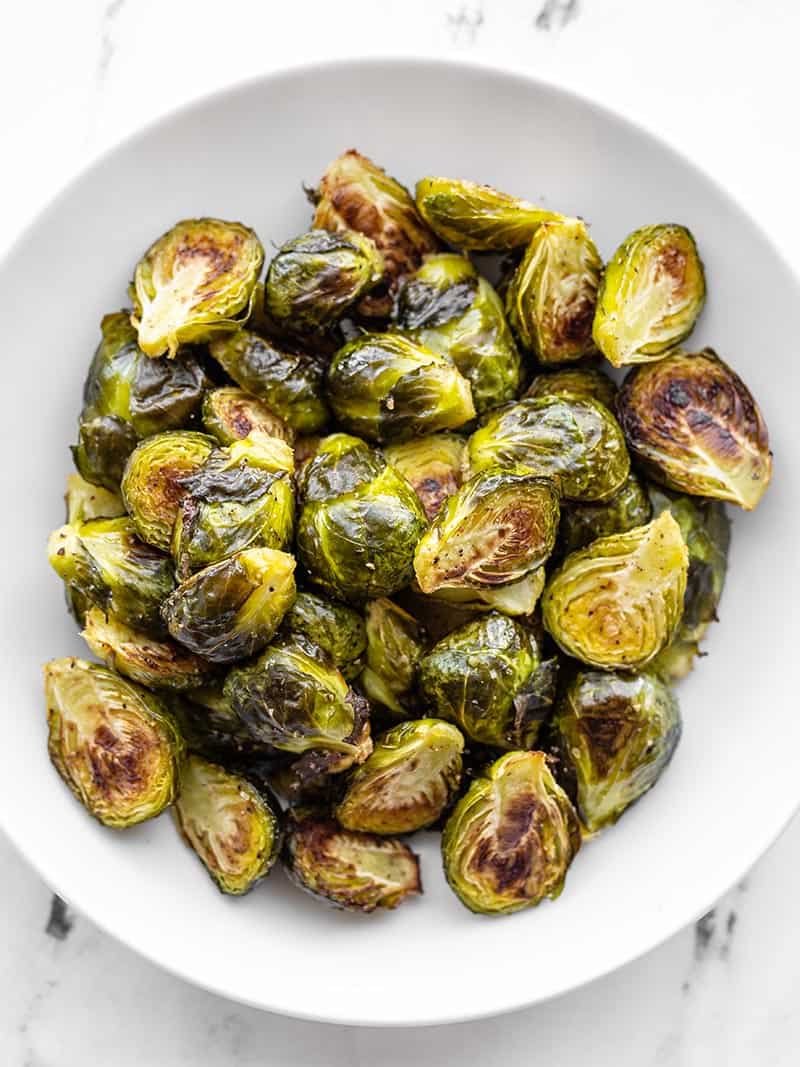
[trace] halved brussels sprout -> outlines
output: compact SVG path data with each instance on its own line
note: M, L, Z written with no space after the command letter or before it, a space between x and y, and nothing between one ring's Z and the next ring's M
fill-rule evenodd
M181 772L180 794L174 806L175 823L182 838L197 855L220 890L225 893L239 895L244 894L269 873L280 851L281 839L280 822L274 801L244 777L193 754L186 761Z
M285 441L257 433L222 449L214 449L199 469L178 480L183 495L173 530L171 548L180 578L247 548L264 547L283 550L293 538L295 511L292 450Z
M517 396L521 383L521 360L504 314L502 302L488 281L479 275L467 258L453 253L430 255L415 274L405 280L399 291L395 311L395 325L417 343L450 359L470 383L475 410L480 414Z
M113 519L95 519L85 522L63 526L52 533L48 542L48 558L51 565L84 610L93 603L130 626L155 633L163 633L160 611L162 601L173 591L175 584L173 564L169 557L140 540L130 519L121 517Z
M345 794L335 810L336 818L345 829L381 834L401 834L414 832L435 823L457 793L461 778L464 738L455 726L437 719L421 719L402 723L387 732L377 741L370 757L350 776Z
M53 765L67 786L90 813L106 826L123 829L155 816L174 801L178 792L180 766L183 756L183 741L162 699L105 668L74 657L51 660L44 668L48 729L48 750Z
M540 903L546 897L556 899L562 890L568 869L581 844L579 823L571 802L554 778L543 752L511 752L500 758L472 783L449 817L442 836L442 852L446 878L451 888L467 908L481 914L509 914Z
M294 441L294 432L280 417L272 412L260 399L243 389L231 386L225 386L207 392L203 400L202 419L205 430L224 446L258 433L268 437L279 438L291 446Z
M330 594L343 600L358 601L392 594L405 586L412 577L414 549L427 524L422 507L412 488L385 460L382 455L358 439L337 433L325 439L304 472L302 487L305 503L299 519L296 545L299 559L314 582Z
M139 345L148 356L176 356L179 344L204 342L219 334L232 332L246 320L251 309L254 290L264 262L264 250L255 232L239 223L210 218L182 220L153 243L136 266L131 291L135 306L131 321L137 330Z
M76 466L87 480L113 490L118 488L127 458L139 440L155 433L182 428L199 407L208 379L195 357L183 352L172 361L150 359L141 350L127 310L104 316L101 323L102 339L95 353L85 381L78 443L72 450Z
M208 566L180 584L163 604L162 614L171 636L192 651L215 663L225 663L248 657L266 646L278 628L295 597L294 558L284 552L267 548L246 549L230 558Z
M433 520L448 497L452 495L461 486L466 446L466 440L452 433L440 433L389 446L384 449L384 454L389 463L411 484L420 500L429 521Z
M314 229L284 244L271 261L266 278L264 292L265 309L275 322L296 332L321 330L336 322L357 300L381 280L383 273L383 259L373 241L359 233L330 232L325 229Z
M82 636L93 653L110 668L148 688L181 691L204 685L214 677L215 671L212 665L178 645L165 639L156 639L131 627L97 607L92 607L86 614Z
M66 512L66 520L68 524L77 524L97 518L117 518L125 515L125 507L118 494L87 481L79 473L73 473L68 476L65 496Z
M559 548L566 553L582 548L598 538L624 532L649 522L652 516L652 509L648 495L636 474L632 470L622 487L610 499L597 503L572 503L562 508L558 542Z
M469 613L496 610L510 616L528 616L532 614L544 588L545 580L545 568L541 566L517 581L501 586L443 586L427 595L426 599L439 601L464 610Z
M542 600L543 618L546 629L566 653L587 664L606 669L639 669L651 661L672 640L680 623L688 570L688 552L678 524L669 512L665 511L649 523L627 532L597 539L587 547L569 555L560 568L549 578Z
M566 366L554 371L537 374L523 397L571 396L598 401L613 412L617 388L614 382L601 370L594 366Z
M149 544L166 551L170 550L175 522L179 512L181 501L189 492L184 479L200 470L215 447L214 439L204 434L188 431L173 431L154 435L142 441L130 455L122 479L122 495L124 502L141 538Z
M601 257L581 219L562 219L544 223L538 227L510 284L506 296L506 308L510 324L522 346L534 354L541 364L561 364L579 359L593 352L592 327L602 267Z
M367 664L361 676L361 685L368 698L398 715L405 717L415 687L418 665L425 649L425 631L414 617L387 598L382 598L368 602L366 608Z
M650 496L655 514L659 514L668 509L679 524L689 554L689 565L683 612L678 632L672 643L651 663L651 669L669 682L680 680L691 670L702 640L711 622L717 619L717 608L725 582L730 535L730 523L721 502L671 494L651 486Z
M348 681L360 675L363 665L363 656L367 643L367 638L364 620L355 610L343 604L311 592L300 592L284 619L283 627L288 633L303 634L325 652Z
M617 399L617 410L629 447L653 479L676 491L730 501L747 510L754 509L768 487L773 469L767 426L755 401L743 381L709 348L695 354L678 351L671 353L657 363L636 369L628 375Z
M689 335L703 307L706 293L704 270L692 234L682 225L668 224L644 226L627 237L607 264L599 290L593 328L594 341L605 357L616 367L655 360Z
M470 385L449 359L398 334L377 334L369 333L347 344L336 354L328 370L327 395L335 416L344 429L377 442L400 441L438 431L457 428L472 419L475 414Z
M523 400L505 407L490 415L468 440L468 459L470 470L474 474L492 467L520 466L538 475L556 479L564 496L569 499L587 501L605 500L614 495L624 483L630 468L630 461L621 429L607 408L596 401L570 395L558 397L549 396Z
M361 299L358 311L368 317L387 318L391 311L394 292L400 278L413 272L420 264L425 254L438 250L438 242L422 220L407 189L369 159L351 149L333 161L326 170L314 195L316 205L313 226L327 230L361 233L372 240L384 259L384 284L375 292Z
M330 414L324 396L323 384L324 372L322 364L306 353L286 350L248 330L239 330L235 334L217 339L209 345L209 352L234 382L261 400L289 426L299 434L313 434L322 429L329 420Z
M444 637L422 658L419 669L419 687L423 698L439 717L456 723L472 740L501 749L530 749L535 744L542 721L549 715L555 696L557 665L555 660L543 660L536 640L532 632L506 616L492 612L463 626Z
M558 753L575 785L576 805L582 821L591 833L617 821L626 809L654 785L670 760L680 738L681 726L679 707L669 688L653 674L622 675L599 671L582 671L575 676L560 700L553 722L554 739Z
M502 586L516 582L541 566L553 550L559 523L559 494L555 482L520 469L502 469L495 467L474 476L453 496L448 499L433 524L417 545L414 560L414 567L418 583L424 594L449 586Z
M492 187L465 180L429 176L417 182L415 197L419 212L434 232L446 242L460 249L474 251L503 251L526 244L543 222L558 220L561 216L524 200L499 191Z
M398 840L343 829L331 818L302 811L290 813L283 856L286 872L299 887L342 908L369 913L378 908L394 908L409 896L422 893L418 858L409 847Z

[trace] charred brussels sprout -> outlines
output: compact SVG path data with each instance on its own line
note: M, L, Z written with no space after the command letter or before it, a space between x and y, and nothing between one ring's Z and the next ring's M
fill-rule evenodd
M184 693L181 699L173 700L173 711L190 752L226 766L261 765L274 756L272 750L255 740L223 694L223 682L218 678L211 683Z
M282 350L272 342L246 330L240 330L235 334L217 339L210 344L209 352L234 382L260 399L290 427L299 434L314 434L323 428L329 419L329 411L323 395L323 368L319 362L305 353Z
M543 660L533 634L514 620L493 612L455 630L439 641L421 660L419 672L420 691L426 703L442 718L456 723L472 740L501 749L528 749L534 746L542 722L550 713L555 695L557 667L554 660Z
M212 665L178 645L165 639L156 639L127 625L99 608L93 606L86 615L82 636L93 653L110 668L148 688L181 691L204 685L212 679L215 672Z
M545 568L541 566L521 579L503 586L443 586L426 596L426 600L434 600L469 613L496 610L511 616L528 616L532 614L543 590L545 582Z
M599 291L593 327L594 341L605 357L616 367L655 360L689 335L703 306L706 294L704 271L693 237L684 226L670 224L645 226L631 234L620 246L607 264Z
M137 265L131 289L135 305L132 321L137 330L139 345L148 356L176 356L179 344L204 342L221 333L228 333L238 328L249 315L254 291L264 260L263 248L254 231L238 223L209 218L182 220L151 245Z
M180 352L174 361L149 359L141 350L128 312L122 311L104 316L101 325L102 339L95 353L85 382L78 443L72 450L76 467L88 481L115 490L119 487L126 460L140 439L156 433L183 427L200 405L207 379L198 362L190 355Z
M279 818L274 803L248 780L194 754L188 758L182 769L180 793L174 808L175 823L182 838L197 855L220 890L225 893L239 895L246 893L271 870L280 850L281 838Z
M224 663L247 657L263 648L273 636L295 597L294 558L285 552L264 548L246 549L227 560L210 565L179 584L163 604L162 614L171 635L189 650L215 663Z
M681 720L677 702L666 685L652 674L622 675L598 671L583 671L576 675L560 700L553 722L553 731L557 750L575 784L577 808L583 823L591 833L617 821L626 809L654 785L670 760L680 738Z
M442 838L442 851L446 878L451 888L467 908L481 914L507 914L538 904L546 897L555 899L562 891L568 869L581 844L579 823L571 803L551 773L546 756L540 752L510 752L493 763L484 774L474 780L449 817Z
M310 592L300 592L284 620L283 627L287 632L303 634L325 652L348 681L360 675L363 665L363 656L367 642L364 620L355 610L343 604Z
M357 601L392 594L407 585L413 574L414 548L427 525L421 505L410 485L375 451L357 438L336 434L325 439L304 472L301 489L306 500L298 523L297 546L298 558L316 584L335 597Z
M176 799L184 743L162 701L155 695L103 667L75 658L52 660L44 667L50 758L62 779L86 810L106 826L122 829L156 816Z
M510 284L506 296L506 307L510 324L523 347L534 354L543 365L567 363L593 353L592 326L603 260L580 219L565 219L545 223L538 227Z
M339 423L347 430L377 442L400 441L438 431L457 428L472 419L475 413L469 382L449 359L398 334L366 334L339 349L328 370L327 385L329 402Z
M258 433L268 437L279 438L291 446L294 441L294 431L277 415L273 414L265 404L255 396L242 388L227 386L209 391L203 400L202 419L205 430L224 446Z
M111 519L97 519L62 527L51 534L48 544L49 563L66 585L73 598L73 603L80 603L84 610L93 603L132 627L156 633L164 632L160 612L161 603L174 589L175 582L172 561L164 554L139 540L132 522L127 517Z
M80 474L74 473L68 476L65 497L67 523L76 524L98 518L117 518L125 515L125 507L120 497L116 493L86 481Z
M569 396L598 401L613 412L617 388L615 384L603 371L591 366L569 366L557 370L539 374L535 377L524 395L533 398L553 396Z
M411 849L400 841L375 835L344 830L332 819L310 813L290 814L283 856L287 874L299 887L342 908L369 913L379 908L394 908L409 896L422 893L418 859Z
M630 471L630 461L621 429L606 407L596 401L571 396L525 399L491 414L470 438L468 444L468 463L473 474L494 467L520 466L538 475L556 479L564 497L575 500L592 501L608 499L621 488Z
M395 317L397 327L418 343L451 359L461 373L470 383L475 409L479 414L517 397L521 383L521 361L512 335L504 316L502 302L490 284L479 275L468 259L459 255L446 253L427 257L421 268L403 284L399 292Z
M420 217L408 190L368 159L352 149L340 156L329 165L314 195L316 204L313 226L331 231L357 232L371 238L384 260L384 281L378 291L363 298L358 307L360 313L369 317L387 318L391 311L394 292L400 278L415 271L425 255L438 249L438 241Z
M383 260L373 241L356 232L344 233L315 229L283 245L272 260L266 278L264 293L265 309L275 322L296 332L321 330L336 322L352 304L381 280L383 273Z
M695 354L675 351L657 363L636 369L627 377L617 401L618 413L629 447L651 477L672 490L734 502L747 511L755 508L770 483L772 464L767 428L760 410L745 384L710 348Z
M464 738L455 726L437 719L422 719L401 723L378 739L370 756L350 777L344 797L335 810L337 819L345 829L381 834L398 834L411 833L435 823L453 798L460 784Z
M434 232L447 243L464 250L479 251L503 251L527 244L542 222L558 220L561 216L521 199L499 191L492 187L465 180L431 176L424 178L417 183L415 194L417 206L422 216Z
M606 669L639 669L651 661L673 638L681 619L688 567L688 553L678 524L669 512L664 512L651 522L624 533L596 539L586 548L570 554L548 581L542 600L543 616L546 629L566 653L587 664Z
M584 547L599 537L625 532L649 522L652 516L652 509L648 495L637 476L631 471L622 487L609 500L594 504L573 502L562 510L558 544L565 553Z
M413 616L385 597L366 604L367 664L361 676L361 686L369 699L398 715L404 717L416 684L417 668L425 649L425 631Z
M389 463L411 484L420 500L429 521L433 520L448 497L452 495L461 486L466 444L465 439L451 433L440 433L386 447L384 454Z
M188 491L184 479L200 470L215 447L214 439L200 433L183 431L174 431L155 435L142 441L132 453L126 465L122 481L122 494L124 502L141 538L149 544L165 551L170 550L174 528L182 500Z

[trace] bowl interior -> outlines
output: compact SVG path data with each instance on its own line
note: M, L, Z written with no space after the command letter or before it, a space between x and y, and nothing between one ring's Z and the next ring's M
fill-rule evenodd
M0 820L12 839L55 888L106 929L162 965L220 993L291 1015L362 1024L418 1024L470 1018L532 1003L596 977L653 946L704 909L757 858L790 816L800 796L796 762L800 730L791 672L797 645L798 448L792 400L798 396L794 279L751 221L711 182L650 136L585 101L529 80L476 68L398 61L333 65L264 78L180 112L118 148L69 187L31 227L0 269L5 360L4 456L0 471L7 520L0 526L5 610L0 624L6 732L0 751ZM46 534L63 520L61 499L83 378L104 312L124 306L132 266L151 239L181 217L207 214L244 220L256 228L267 247L307 228L310 213L301 185L314 183L331 157L354 145L410 184L425 173L463 174L590 220L594 238L606 256L633 227L652 221L679 221L693 229L707 267L710 299L690 345L712 344L747 381L765 411L776 459L774 485L754 515L735 514L730 578L703 662L679 691L685 722L682 744L658 788L577 857L561 899L515 917L491 920L471 916L448 892L440 871L437 834L420 835L425 896L391 914L361 918L330 910L290 888L279 870L247 899L222 897L176 835L169 816L121 835L101 829L71 799L47 761L40 667L49 657L85 652L63 607L61 589L45 560Z

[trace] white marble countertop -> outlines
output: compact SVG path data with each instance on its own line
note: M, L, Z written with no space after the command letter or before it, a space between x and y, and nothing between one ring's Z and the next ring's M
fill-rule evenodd
M131 130L192 98L244 77L309 60L367 53L474 57L522 68L591 95L659 132L727 186L758 218L791 259L799 245L800 143L796 135L800 7L792 0L676 0L381 0L344 0L283 5L265 0L77 0L16 4L0 41L0 118L4 143L0 213L0 249L73 172ZM644 958L595 984L540 1007L495 1020L426 1030L376 1031L305 1024L240 1007L195 989L153 967L62 904L0 835L0 1063L9 1067L135 1067L333 1065L461 1065L608 1064L625 1067L795 1067L800 1060L800 933L795 904L800 866L800 821L796 820L766 857L705 918ZM744 792L742 803L769 803Z

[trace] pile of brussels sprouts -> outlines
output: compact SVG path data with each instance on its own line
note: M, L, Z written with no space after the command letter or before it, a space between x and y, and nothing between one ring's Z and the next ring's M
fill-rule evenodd
M682 225L647 225L628 235L605 266L585 224L472 182L428 177L411 194L368 159L351 150L332 163L315 191L312 229L278 249L262 280L263 244L245 225L209 218L185 220L154 242L134 268L131 309L108 314L86 379L64 524L50 536L49 558L96 663L68 657L45 665L50 757L70 791L107 827L128 828L171 807L178 830L224 893L246 893L280 860L297 885L339 906L365 911L391 907L421 890L418 858L403 838L426 828L441 829L444 872L456 896L475 913L506 914L557 896L582 840L614 822L657 781L677 746L682 722L670 685L689 673L722 594L730 534L723 501L752 510L769 484L771 463L766 426L745 384L713 351L681 349L704 305L705 275L693 238ZM618 390L602 359L628 372Z

